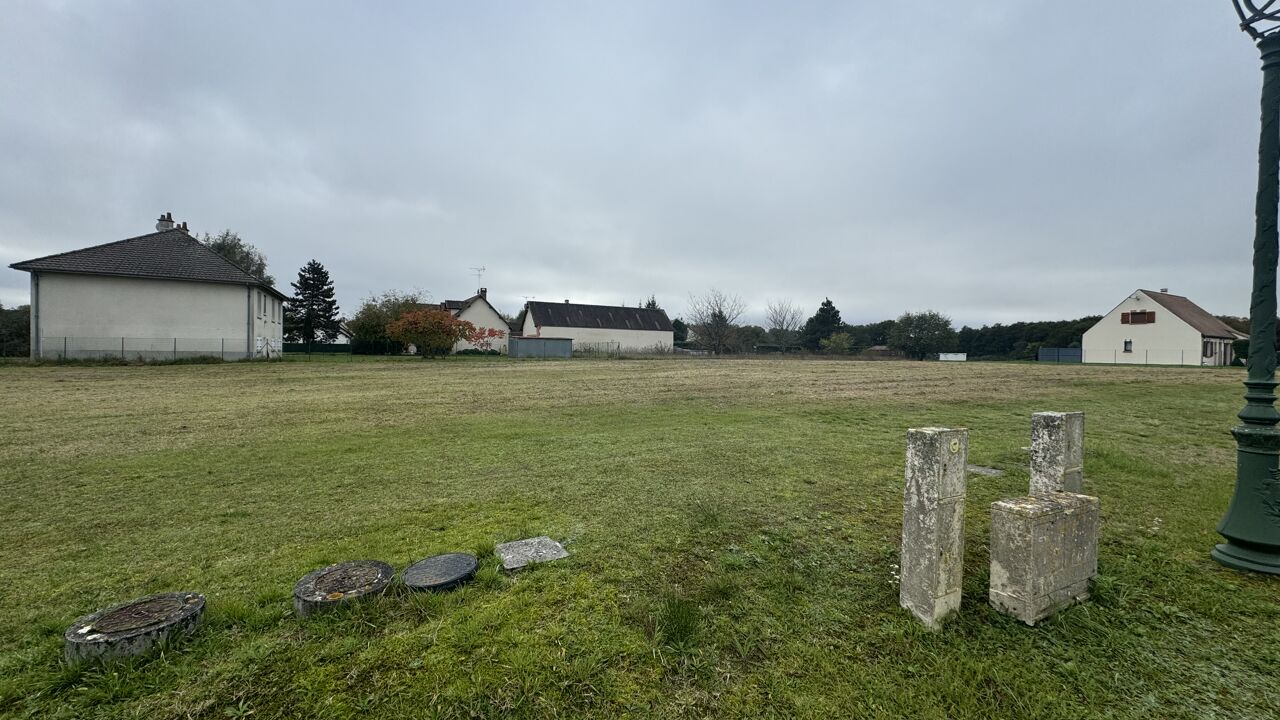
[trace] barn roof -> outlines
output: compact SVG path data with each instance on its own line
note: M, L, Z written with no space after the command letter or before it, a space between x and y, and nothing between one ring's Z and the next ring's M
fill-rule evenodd
M1231 339L1242 339L1246 336L1239 333L1185 297L1166 293L1147 290L1140 291L1195 329L1204 337Z
M526 304L525 313L532 313L534 324L540 327L598 328L626 330L673 331L671 322L664 310L639 308L531 301Z
M285 295L215 252L179 227L127 239L11 264L12 269L31 272L48 272L234 284L259 287L281 298Z

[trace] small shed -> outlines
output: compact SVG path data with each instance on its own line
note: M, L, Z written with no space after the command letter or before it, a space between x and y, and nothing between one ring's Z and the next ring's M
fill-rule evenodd
M572 338L529 337L517 336L512 335L509 340L508 351L511 358L570 358L572 354Z

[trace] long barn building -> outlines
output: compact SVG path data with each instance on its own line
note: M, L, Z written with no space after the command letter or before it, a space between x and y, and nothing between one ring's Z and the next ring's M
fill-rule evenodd
M673 329L671 321L663 310L625 307L529 301L513 325L524 337L533 338L539 337L572 339L574 349L594 349L628 351L648 351L669 352L673 346Z

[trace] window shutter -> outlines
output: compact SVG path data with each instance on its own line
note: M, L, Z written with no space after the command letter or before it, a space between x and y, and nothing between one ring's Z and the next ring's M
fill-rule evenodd
M1146 323L1155 323L1155 311L1147 311L1146 316Z
M1131 313L1127 312L1123 312L1121 316L1121 324L1131 324Z

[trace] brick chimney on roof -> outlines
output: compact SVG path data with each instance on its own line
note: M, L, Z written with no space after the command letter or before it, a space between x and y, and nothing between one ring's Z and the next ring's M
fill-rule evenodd
M487 299L487 288L483 287L482 286L479 290L478 294L483 298Z
M171 212L166 212L160 216L155 226L157 231L165 231L173 229L175 226Z

